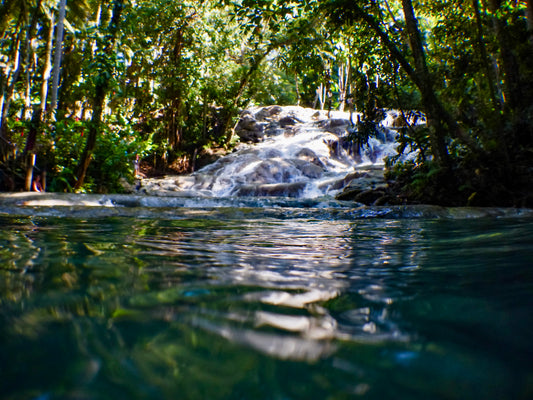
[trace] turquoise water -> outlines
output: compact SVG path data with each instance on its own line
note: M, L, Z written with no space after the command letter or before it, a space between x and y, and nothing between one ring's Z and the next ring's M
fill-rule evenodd
M359 218L343 210L280 208L190 208L129 210L130 216L71 209L66 217L32 208L33 216L0 215L0 399L506 399L533 399L533 218L372 218L372 211Z

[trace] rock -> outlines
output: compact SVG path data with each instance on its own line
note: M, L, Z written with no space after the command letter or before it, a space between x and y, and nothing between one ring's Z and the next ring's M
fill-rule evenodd
M264 107L259 110L255 115L255 118L260 121L264 120L273 116L279 114L284 110L281 106L273 105L275 106Z
M322 120L317 123L320 128L323 129L340 137L345 135L349 126L350 126L350 121L347 119L335 118L328 119Z
M292 176L297 175L297 168L286 160L276 159L263 160L257 165L255 166L254 170L246 175L245 179L247 183L270 184L284 182L288 182Z
M355 198L362 190L358 188L351 189L349 188L345 188L342 192L338 193L335 197L336 200L349 201L354 201Z
M134 193L136 190L136 185L130 183L124 178L122 176L119 180L119 182L120 186L123 188L124 193Z
M364 191L363 191L356 195L353 200L357 202L362 203L366 205L374 205L375 202L385 196L385 191L383 190L372 189Z
M305 160L299 159L295 159L290 161L303 175L311 179L315 179L320 178L323 174L324 168L317 165L311 162Z
M221 147L217 147L219 148L214 148L202 149L197 156L195 163L195 170L199 169L205 166L213 163L220 158L228 154L227 150Z
M349 201L353 201L359 203L367 205L384 205L389 204L387 197L385 188L363 190L359 188L348 188L336 196L337 200Z
M301 160L307 161L316 165L322 168L326 168L322 162L316 154L315 152L308 148L302 148L296 155L297 158Z
M283 117L279 120L280 126L284 128L288 126L293 126L301 122L300 120L293 116L287 116Z
M240 186L237 190L235 194L237 196L275 196L298 197L303 191L306 185L305 182L295 182L291 183L263 184L249 184Z
M311 118L314 120L318 120L321 119L322 115L320 111L316 111L312 116Z
M263 124L257 122L257 121L252 115L248 114L244 114L241 118L237 124L235 128L235 132L239 137L242 141L255 143L261 141L265 134Z
M265 127L264 132L265 136L270 137L281 135L286 133L286 130L280 127L278 123L274 122L270 123Z
M343 187L339 185L345 184L344 190L336 196L336 200L346 200L357 201L366 204L371 204L387 193L387 188L384 176L383 167L379 168L371 168L361 169L347 175L343 180L336 183L336 190ZM363 195L361 194L365 192L371 192L373 191L377 192L372 197L370 193Z
M357 171L359 172L354 172L347 175L342 179L335 182L328 188L331 190L338 190L343 188L350 184L351 181L355 179L364 178L368 177L370 175L366 172L361 172Z
M391 126L394 127L407 127L408 125L404 118L402 114L398 114L394 117L393 118Z

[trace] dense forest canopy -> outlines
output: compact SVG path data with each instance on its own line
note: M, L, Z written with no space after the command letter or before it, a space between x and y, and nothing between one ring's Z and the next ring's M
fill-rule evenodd
M2 0L0 11L0 190L28 190L34 173L47 170L48 191L118 191L120 178L132 179L131 164L137 154L156 169L186 172L195 167L196 158L214 147L230 148L237 139L231 134L239 111L250 105L293 104L320 108L353 109L362 113L361 126L376 124L380 109L423 110L429 123L422 129L403 129L400 148L410 146L419 149L418 161L406 164L390 158L388 165L397 190L405 200L460 205L469 204L532 205L533 145L533 6L530 0L419 0L316 0L294 1L270 0L183 1L163 0ZM371 129L361 129L359 134L372 134Z

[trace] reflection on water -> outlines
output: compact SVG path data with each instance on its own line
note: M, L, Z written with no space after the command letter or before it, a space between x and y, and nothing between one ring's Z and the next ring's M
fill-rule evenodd
M533 394L533 348L531 344L533 276L533 230L530 219L427 220L423 219L317 219L292 213L290 219L242 211L231 211L231 217L219 210L193 212L180 219L95 218L91 219L0 217L0 390L4 399L209 398L440 398L463 399L530 398Z

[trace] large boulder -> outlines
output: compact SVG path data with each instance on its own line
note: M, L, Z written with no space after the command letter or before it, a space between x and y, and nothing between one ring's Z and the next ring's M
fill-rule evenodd
M385 196L388 191L384 176L384 172L382 167L375 168L369 167L370 168L361 169L352 173L347 175L343 180L336 182L335 187L333 188L340 189L344 185L344 190L335 196L337 200L345 200L359 202L367 205L371 205Z
M249 142L256 143L262 140L265 134L264 129L264 124L260 123L249 113L244 113L241 117L235 128L235 132L239 137L241 141L245 142Z

